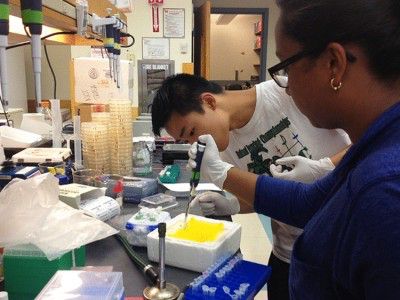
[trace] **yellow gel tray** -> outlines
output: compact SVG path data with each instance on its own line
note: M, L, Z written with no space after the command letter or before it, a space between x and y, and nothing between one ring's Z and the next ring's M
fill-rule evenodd
M185 240L202 243L216 241L221 233L224 231L224 223L213 223L196 219L194 218L190 218L187 223L185 227L181 227L175 231L167 234L168 237L183 240Z

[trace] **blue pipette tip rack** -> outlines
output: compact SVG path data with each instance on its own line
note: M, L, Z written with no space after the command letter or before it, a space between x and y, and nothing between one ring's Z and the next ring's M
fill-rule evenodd
M271 267L249 261L243 260L240 253L230 257L223 257L191 282L187 288L185 294L185 299L191 300L210 299L220 300L231 299L243 300L252 299L261 289L270 277L272 271Z

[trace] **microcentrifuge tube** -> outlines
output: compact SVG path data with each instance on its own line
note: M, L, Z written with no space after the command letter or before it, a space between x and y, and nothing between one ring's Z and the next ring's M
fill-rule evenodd
M209 289L209 287L208 286L204 284L203 286L202 284L202 291L204 295L208 295Z
M230 295L230 288L226 286L223 286L223 290L226 294Z
M215 274L215 275L217 279L217 281L221 282L220 281L222 280L223 276L224 275L219 272L218 272L216 273Z
M209 293L210 296L215 296L215 293L217 289L217 287L209 287L209 291L208 289Z

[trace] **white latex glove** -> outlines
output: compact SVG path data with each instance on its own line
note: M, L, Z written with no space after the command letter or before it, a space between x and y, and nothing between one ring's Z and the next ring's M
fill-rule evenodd
M292 157L286 157L275 160L278 165L270 164L270 170L271 174L276 178L291 180L297 181L305 183L310 183L324 176L335 168L332 162L329 158L323 158L319 160L314 160L310 159L300 156L294 156ZM291 172L286 170L282 172L282 164L292 168Z
M239 213L240 209L240 205L238 199L234 195L230 194L226 194L226 197L217 192L207 191L208 192L201 193L194 198L190 205L190 207L197 205L199 205L204 216L213 215L218 216L222 216L233 215Z
M203 180L213 183L219 187L219 188L223 189L223 185L226 178L228 170L234 166L221 160L217 146L212 136L208 134L199 136L198 140L206 144L206 146L201 164L200 175ZM189 158L188 165L191 169L196 167L196 161L195 161L197 150L197 141L191 145L191 147L188 152Z

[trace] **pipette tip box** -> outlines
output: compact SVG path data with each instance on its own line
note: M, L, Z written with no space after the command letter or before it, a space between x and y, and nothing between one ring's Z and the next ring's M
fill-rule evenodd
M38 167L30 166L21 166L17 165L19 166L14 166L0 167L0 189L4 188L13 178L27 179L41 174Z
M183 226L185 215L181 214L166 222L167 228L167 234L165 239L166 249L165 264L199 272L206 270L210 266L218 261L221 257L231 255L237 252L240 246L241 230L241 225L231 222L206 218L201 216L189 215L187 220L193 219L212 224L223 224L223 230L214 241L200 242L175 238L169 235ZM158 262L159 256L159 244L158 231L155 230L147 235L147 252L150 260Z
M124 183L123 198L124 202L133 203L137 204L140 203L142 198L145 197L156 194L158 189L158 183L156 179L151 178L129 177L124 177Z
M36 298L36 300L59 299L67 299L104 300L124 300L124 290L122 276L122 272L103 272L81 271L76 271L58 271L51 279Z
M40 249L33 245L21 245L6 249L4 255L5 288L9 293L11 299L33 299L42 289L57 270L67 270L75 266L84 266L86 258L85 250L84 246L69 252L56 259L49 261L45 255Z

